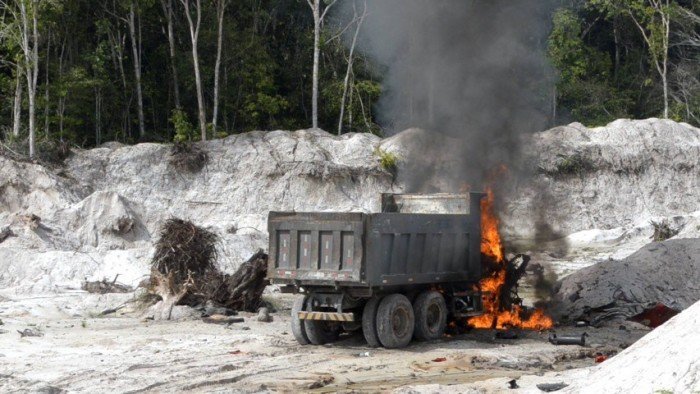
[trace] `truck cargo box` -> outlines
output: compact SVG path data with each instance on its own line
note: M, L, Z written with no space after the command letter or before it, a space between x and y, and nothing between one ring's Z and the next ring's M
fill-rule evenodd
M270 212L268 223L270 238L270 256L268 276L273 283L301 286L339 286L359 288L374 288L455 282L478 282L481 277L480 246L481 237L480 193L468 194L431 196L426 204L411 195L383 195L383 210L394 212L371 213L331 213ZM434 207L445 202L449 207L468 208L468 213L401 213L399 207L433 207L432 212L440 212Z

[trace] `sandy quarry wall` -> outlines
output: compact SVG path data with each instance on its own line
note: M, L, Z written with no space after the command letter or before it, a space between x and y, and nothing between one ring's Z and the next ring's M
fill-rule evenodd
M566 235L586 229L608 229L638 225L663 217L683 216L700 210L700 129L668 120L650 119L641 121L619 120L604 127L590 129L575 123L534 134L529 146L530 166L537 174L533 181L521 184L507 208L508 214L504 221L511 233L523 237L533 237L542 226L550 227L541 235L547 237L547 230L554 235Z
M211 162L198 174L179 173L168 165L170 146L158 144L128 146L112 143L96 149L75 152L62 170L0 158L0 229L9 226L16 235L0 243L0 288L21 291L40 292L79 286L83 278L100 279L120 274L120 281L135 284L147 273L152 243L163 220L175 215L212 228L222 237L220 264L225 271L234 268L267 242L266 215L271 210L320 211L378 211L381 192L401 192L411 167L405 161L400 165L398 180L381 168L375 151L377 147L397 153L405 160L433 136L414 128L384 140L370 134L349 134L337 137L321 131L280 131L247 133L204 143ZM564 233L593 228L612 228L657 216L681 215L700 210L700 130L687 125L653 119L644 121L618 121L604 128L587 129L577 123L536 134L531 142L532 167L540 170L533 184L523 185L518 198L510 202L504 223L519 223L510 231L519 236L532 236L538 212L546 208L549 226ZM21 219L28 213L41 217L41 226L33 229ZM560 163L571 156L583 158L581 170ZM119 226L120 219L133 223L126 232ZM434 184L448 184L437 171ZM551 198L541 198L544 189Z

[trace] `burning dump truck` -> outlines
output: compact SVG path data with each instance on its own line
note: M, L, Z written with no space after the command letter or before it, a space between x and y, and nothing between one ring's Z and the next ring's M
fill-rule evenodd
M361 330L368 344L375 347L398 348L408 345L412 338L423 340L437 339L444 335L449 320L466 322L476 319L477 326L487 320L496 329L500 312L519 315L521 310L498 311L496 306L501 287L495 285L502 275L505 282L506 268L499 239L498 245L499 261L487 253L485 257L497 265L504 262L503 270L485 270L481 260L490 236L482 233L482 223L489 231L491 225L482 214L492 195L481 193L422 195L398 194L382 195L382 213L320 213L270 212L268 222L270 236L268 274L271 283L282 285L282 292L299 293L292 309L292 331L298 343L320 345L334 340L343 331Z

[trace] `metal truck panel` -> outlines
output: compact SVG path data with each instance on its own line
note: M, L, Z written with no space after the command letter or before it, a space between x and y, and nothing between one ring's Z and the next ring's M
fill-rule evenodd
M480 193L472 193L468 201L469 214L380 213L369 214L357 213L297 213L271 212L269 218L270 247L268 277L277 283L291 283L302 286L346 286L372 288L450 282L478 282L481 278L480 242L481 236ZM442 195L432 201L448 201L450 206L460 209L467 206L464 200L467 195ZM406 194L390 201L407 201ZM407 197L412 201L418 201L418 197Z
M270 262L268 268L268 277L326 282L360 282L363 251L364 214L358 213L296 213L270 212L268 227L270 238Z
M425 283L436 283L458 281L478 281L481 274L480 258L474 256L473 249L479 250L480 232L475 233L472 215L416 214L383 213L370 215L368 220L367 241L367 271L366 280L372 286L384 286Z
M470 213L470 196L466 194L439 193L435 194L406 194L384 193L382 196L382 212L387 213L412 213L435 214L466 214Z

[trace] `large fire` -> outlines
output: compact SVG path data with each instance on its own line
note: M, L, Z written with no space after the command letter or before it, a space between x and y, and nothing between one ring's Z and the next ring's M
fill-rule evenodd
M523 317L523 309L516 304L511 310L502 310L500 303L500 295L506 281L507 262L504 257L503 247L499 231L499 220L494 208L494 194L491 188L486 189L486 198L481 201L481 211L482 217L481 222L482 232L481 253L493 261L497 265L497 269L489 276L482 279L480 283L484 313L482 315L470 318L467 323L476 328L491 328L502 329L513 327L525 329L542 330L553 327L553 320L542 311L538 309L527 317Z

